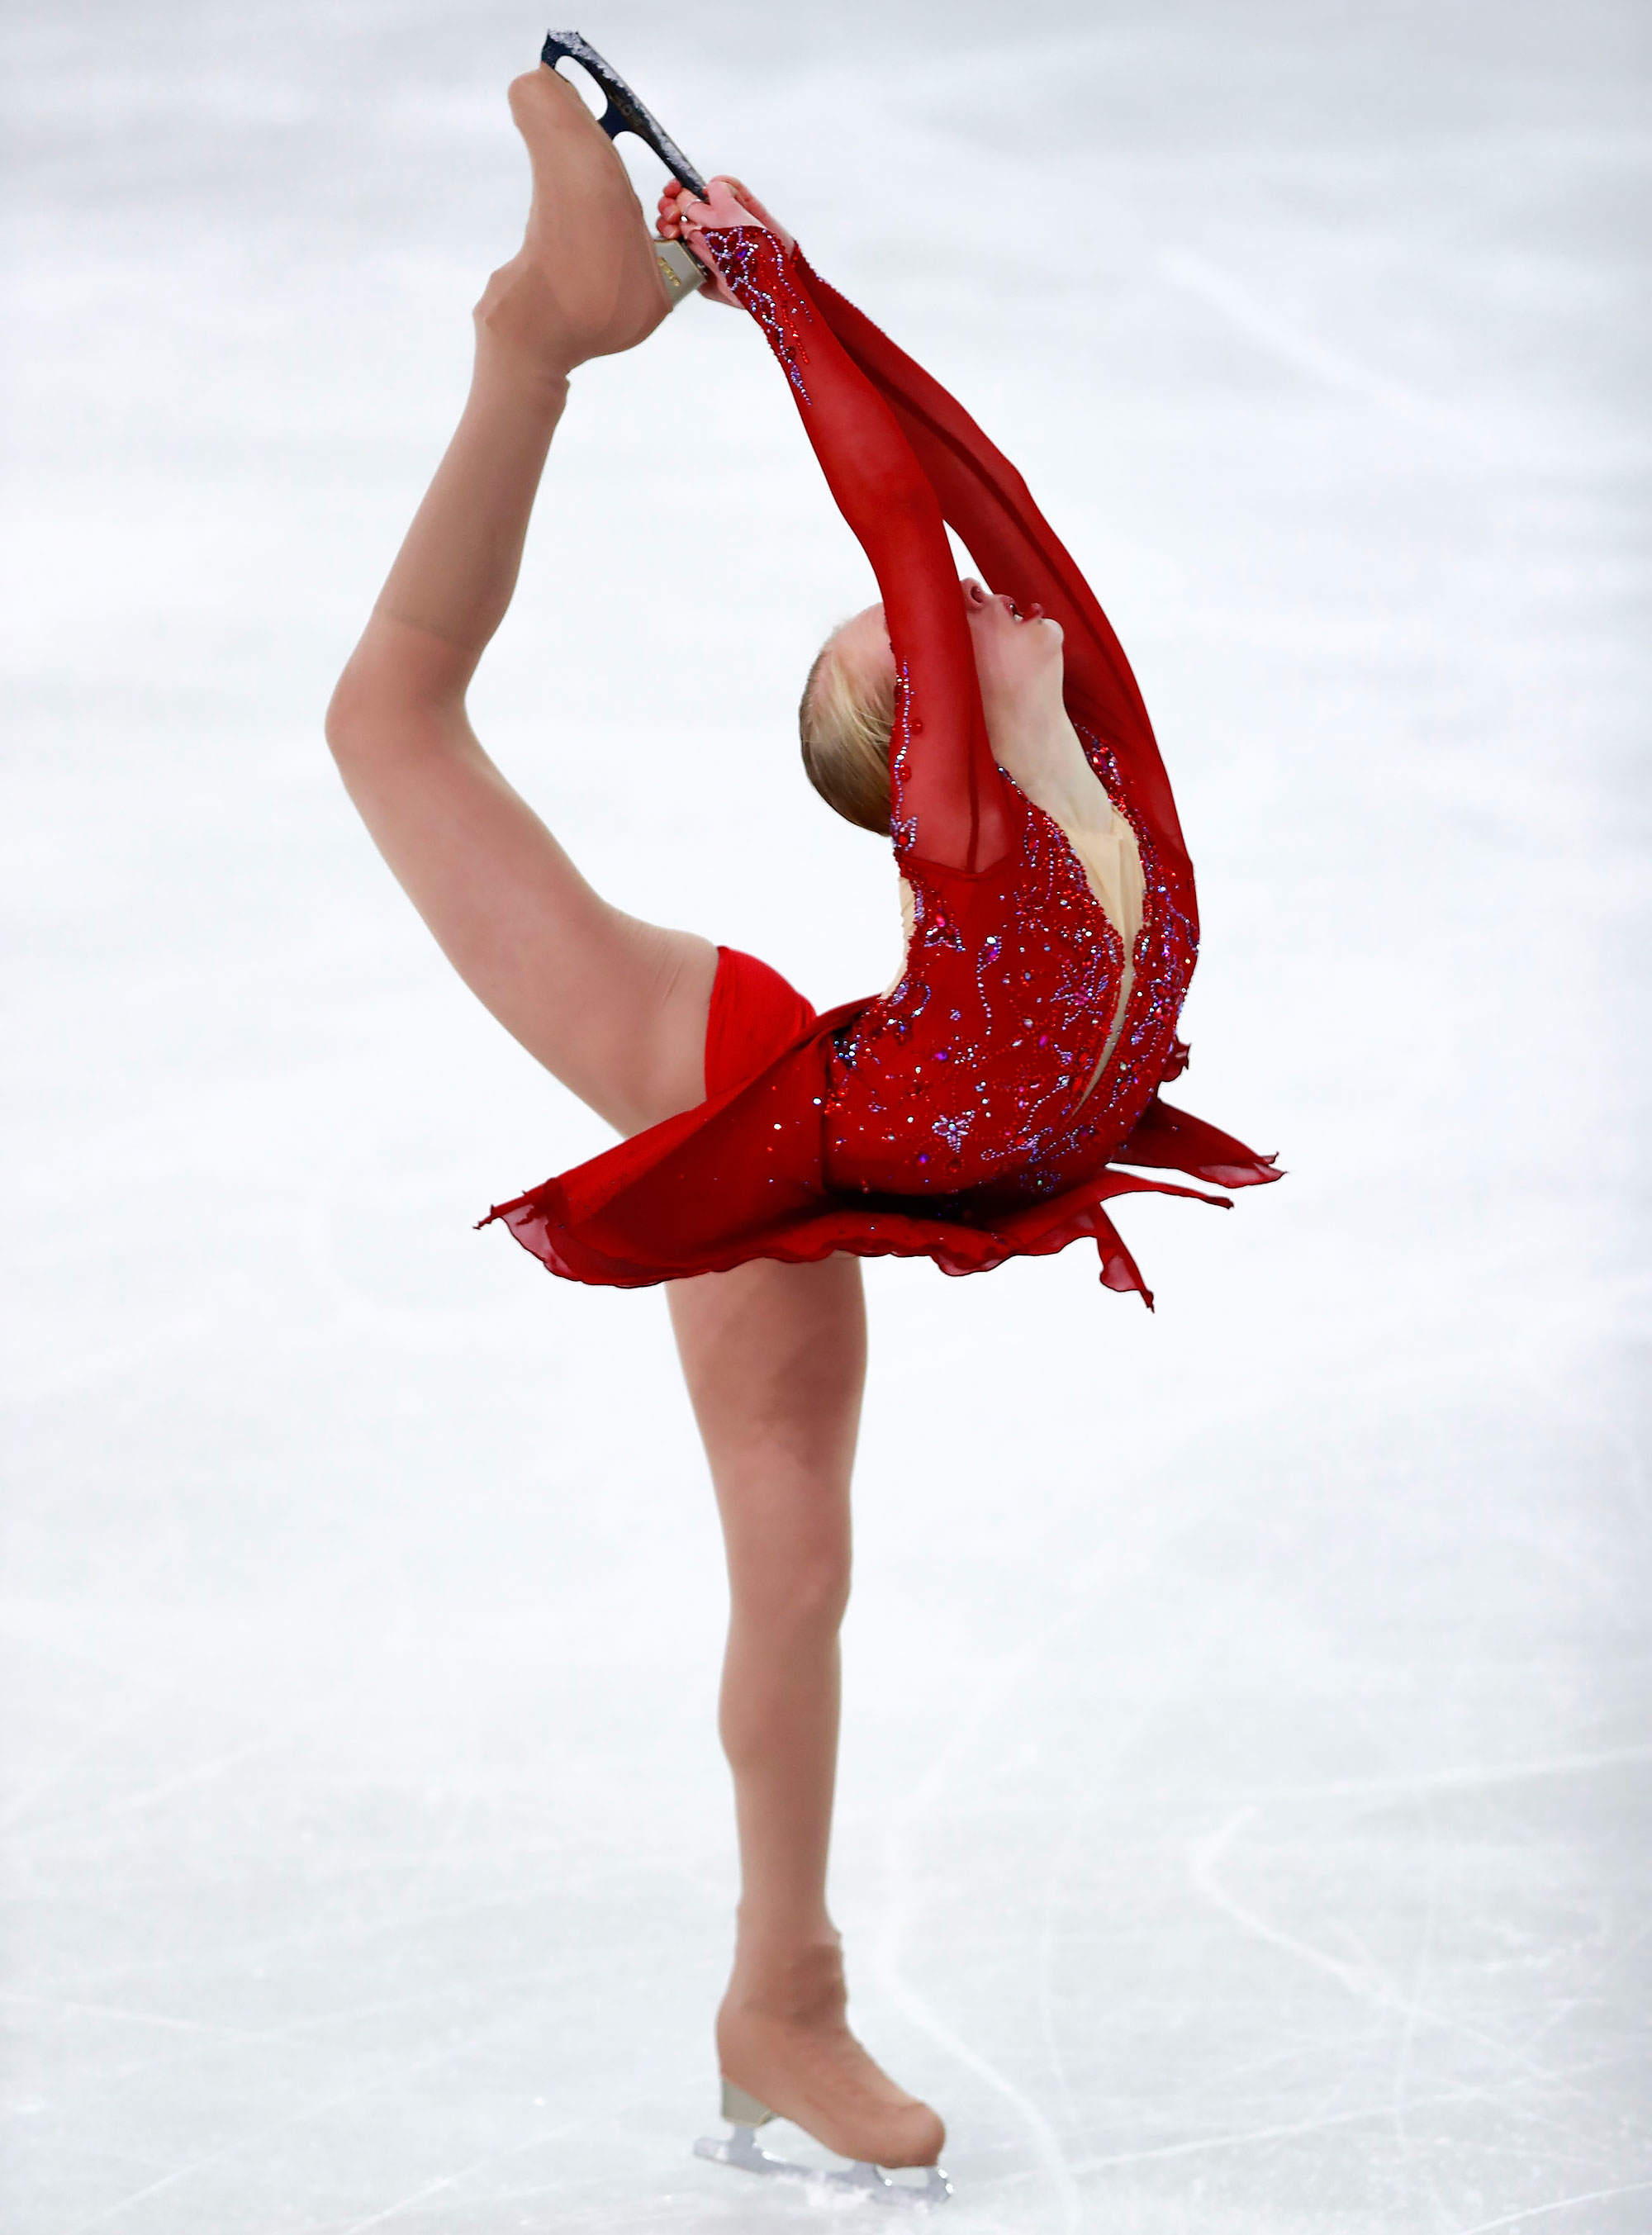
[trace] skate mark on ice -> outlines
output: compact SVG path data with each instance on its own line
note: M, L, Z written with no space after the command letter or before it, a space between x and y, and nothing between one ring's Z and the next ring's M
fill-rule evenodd
M1361 2124L1380 2125L1391 2115L1391 2106L1385 2101L1354 2109L1321 2114L1297 2120L1196 2137L1079 2160L1072 2167L1076 2175L1086 2176L1151 2162L1196 2156L1216 2151L1260 2147ZM1444 2110L1481 2099L1480 2090L1459 2088L1430 2099L1418 2108Z
M1231 1895L1217 1876L1217 1865L1239 1832L1255 1819L1259 1811L1249 1806L1235 1812L1214 1832L1188 1844L1189 1873L1192 1886L1210 1905L1250 1936L1328 1975L1357 1999L1403 2015L1413 2012L1416 2019L1485 2049L1531 2077L1586 2102L1588 2093L1576 2083L1524 2054L1519 2048L1403 1994L1380 1965L1369 1958L1363 1966L1351 1963L1271 1923Z
M1407 2094L1422 2005L1421 1999L1429 1978L1439 1921L1440 1883L1440 1850L1434 1813L1426 1792L1417 1798L1426 1832L1426 1896L1422 1927L1394 2060L1393 2120L1395 2137L1405 2163L1416 2163L1409 2127Z
M875 1948L875 1974L882 1988L908 2021L1008 2102L1023 2123L1061 2205L1065 2235L1078 2235L1083 2223L1083 2199L1059 2135L1041 2109L1024 2090L949 2027L907 1981L899 1959L913 1904L914 1870L911 1857L914 1827L978 1743L981 1727L1001 1703L1002 1691L1020 1664L1045 1652L1052 1637L1090 1612L1087 1603L1077 1607L1053 1631L1046 1630L981 1676L974 1698L929 1769L887 1823L884 1843L886 1901L883 1924Z
M1075 1581L1066 1612L1027 1631L1021 1643L981 1672L972 1696L930 1767L887 1821L884 1843L885 1882L888 1889L883 1924L874 1949L874 1976L909 2022L1001 2096L1019 2115L1060 2202L1065 2235L1078 2235L1084 2225L1084 2199L1059 2135L1036 2101L952 2029L905 1979L899 1958L913 1904L914 1831L951 1779L967 1775L966 1765L978 1750L982 1731L996 1718L1010 1714L1024 1671L1039 1667L1072 1631L1093 1625L1103 1605L1156 1565L1168 1545L1174 1544L1216 1501L1214 1490L1190 1490L1156 1508L1153 1522L1133 1542L1126 1557L1112 1547Z
M387 2062L383 2069L224 2143L165 2173L65 2229L62 2235L87 2235L121 2219L135 2206L175 2188L201 2173L226 2164L243 2153L339 2111L353 2108L383 2090L426 2075L484 2046L520 2032L531 2022L517 2018L445 2043L441 2049L399 2062ZM534 2136L531 2142L512 2147L504 2155L524 2153L530 2147L551 2144L588 2130L588 2119L570 2120ZM410 2199L399 2201L394 2208L402 2211Z
M102 1748L115 1744L169 1703L210 1689L224 1665L239 1666L255 1637L282 1637L294 1616L339 1598L350 1586L389 1577L403 1584L396 1622L383 1632L387 1645L403 1645L412 1637L412 1616L406 1596L405 1547L352 1550L300 1581L239 1623L228 1640L214 1633L183 1647L168 1673L148 1676L148 1694L98 1719L94 1727L10 1798L0 1814L0 1830L9 1832L23 1824L30 1838L49 1838L78 1830L101 1829L256 1758L324 1722L373 1681L374 1669L364 1665L271 1729L143 1786L40 1820L34 1816L36 1806ZM123 1679L151 1644L143 1629L133 1630L124 1660L108 1663L108 1673Z
M1243 1794L1250 1811L1282 1801L1393 1797L1427 1792L1446 1793L1524 1783L1548 1778L1592 1774L1597 1772L1652 1762L1652 1744L1636 1745L1501 1764L1467 1764L1447 1769L1394 1773L1307 1784L1252 1788Z
M1556 2028L1590 2005L1590 1989L1596 1988L1607 1971L1623 1967L1629 1959L1652 1935L1652 1920L1647 1921L1629 1935L1626 1939L1607 1950L1578 1981L1576 1991L1558 2002L1524 2036L1526 2048L1532 2048Z
M966 1733L956 1738L921 1783L912 1801L888 1824L884 1847L886 1882L889 1888L884 1925L877 1943L874 1970L884 1992L912 2024L1000 2095L1019 2116L1061 2203L1065 2235L1078 2235L1083 2225L1083 2199L1056 2130L1033 2100L945 2022L907 1981L900 1967L900 1950L910 1911L913 1876L910 1860L911 1824L950 1769L953 1753L960 1751Z
M1055 1958L1057 1891L1067 1876L1078 1839L1071 1821L1046 1878L1040 1907L1040 1924L1038 1955L1039 2009L1045 2045L1061 2095L1064 2113L1070 2124L1078 2125L1078 2115L1056 2027L1052 1993Z
M1487 458L1501 456L1502 447L1488 441L1485 428L1465 414L1364 363L1279 316L1247 289L1196 254L1176 251L1163 259L1165 278L1212 308L1278 360L1324 385L1376 408L1387 416Z
M302 1713L282 1720L277 1727L145 1786L88 1808L44 1821L30 1827L30 1837L47 1841L77 1830L101 1829L220 1778L226 1773L274 1751L319 1727L327 1727L341 1708L366 1688L369 1676L364 1673L325 1694Z
M1583 2205L1610 2201L1633 2194L1652 2192L1652 2180L1645 2180L1603 2190L1572 2195L1451 2232L1451 2235L1496 2235L1496 2231L1531 2225L1548 2216Z
M0 1989L0 2009L57 2016L88 2017L181 2035L191 2040L234 2043L240 2046L270 2046L291 2038L291 2032L232 2027L220 2022L85 1998ZM153 2070L160 2049L151 2046L140 2068ZM109 2062L101 2068L105 2075L128 2068Z
M435 2176L377 2212L338 2231L338 2235L366 2235L368 2231L384 2225L411 2208L479 2173L488 2172L540 2148L552 2146L571 2134L587 2132L589 2121L577 2120L535 2135L522 2142L489 2153L447 2174Z

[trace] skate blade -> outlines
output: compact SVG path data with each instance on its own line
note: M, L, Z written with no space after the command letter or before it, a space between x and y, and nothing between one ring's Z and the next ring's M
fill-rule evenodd
M845 2169L800 2166L766 2152L757 2142L754 2127L736 2123L727 2139L700 2138L692 2145L695 2156L762 2176L787 2179L823 2192L903 2208L928 2207L946 2202L953 2193L950 2181L939 2166L921 2169L921 2180L899 2179L870 2163L858 2162Z

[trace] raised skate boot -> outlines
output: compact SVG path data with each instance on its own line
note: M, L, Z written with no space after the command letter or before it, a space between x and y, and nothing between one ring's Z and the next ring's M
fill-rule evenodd
M613 140L624 129L643 141L681 184L700 200L706 195L707 183L625 81L577 30L547 32L541 53L541 62L554 69L560 60L572 61L588 75L605 97L606 108L596 121ZM702 285L707 275L702 266L681 242L655 239L652 246L672 308Z

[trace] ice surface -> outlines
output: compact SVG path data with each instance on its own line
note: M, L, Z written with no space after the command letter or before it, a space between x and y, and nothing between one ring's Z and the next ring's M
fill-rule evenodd
M1646 396L1647 13L1638 5L1182 0L672 9L628 3L578 19L702 165L738 168L795 221L819 265L946 377L1017 458L1114 613L1167 744L1205 903L1188 1104L1283 1158L1292 1177L1223 1217L1172 1203L1124 1206L1159 1312L1099 1292L1085 1252L966 1282L878 1266L836 1893L863 2034L949 2117L955 2230L1145 2235L1622 2235L1652 2227L1647 1329ZM462 397L470 301L517 234L525 172L501 98L545 26L503 4L82 4L13 11L3 87L12 154L9 852L20 915L10 1101L4 2149L6 2235L447 2235L801 2227L809 2207L690 2158L715 2108L709 2025L729 1944L732 1839L711 1713L724 1599L715 1525L659 1301L564 1288L474 1216L604 1137L469 1002L355 827L319 742L319 710ZM823 1005L885 981L898 935L887 861L816 807L795 766L790 709L813 644L867 589L757 337L692 304L643 352L580 377L515 613L476 694L482 733L601 885L626 903L767 954Z

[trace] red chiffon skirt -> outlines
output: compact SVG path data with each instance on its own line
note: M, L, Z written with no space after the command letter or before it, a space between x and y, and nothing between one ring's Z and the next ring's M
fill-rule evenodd
M1221 1188L1260 1184L1280 1177L1274 1161L1154 1097L1131 1133L1093 1173L1060 1193L1029 1201L972 1190L953 1197L881 1197L834 1191L824 1176L829 1039L866 1006L859 1001L821 1016L776 970L738 950L720 948L705 1039L706 1099L488 1213L558 1276L598 1286L639 1287L733 1267L756 1258L814 1262L833 1255L927 1256L953 1276L992 1269L1012 1256L1052 1254L1083 1238L1096 1242L1105 1286L1153 1299L1102 1204L1126 1193L1165 1192L1227 1208L1227 1198L1116 1168L1170 1169Z

